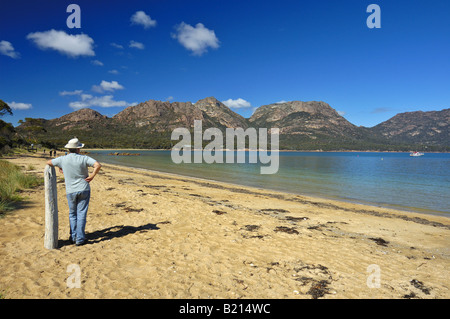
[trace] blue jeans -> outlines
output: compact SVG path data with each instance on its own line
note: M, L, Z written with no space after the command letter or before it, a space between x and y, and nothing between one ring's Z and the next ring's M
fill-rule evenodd
M78 244L85 241L85 234L86 218L89 204L90 196L90 190L79 192L70 193L66 195L67 197L69 209L70 233L72 240Z

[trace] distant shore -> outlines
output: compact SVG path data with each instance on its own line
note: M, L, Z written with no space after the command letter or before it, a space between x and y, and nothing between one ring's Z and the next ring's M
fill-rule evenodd
M59 249L49 251L43 247L44 231L44 187L21 193L28 199L18 209L0 219L0 229L9 229L0 233L0 293L3 298L279 298L287 299L336 298L429 298L448 299L450 252L448 245L450 218L406 212L247 187L178 175L135 169L123 166L104 164L101 171L91 184L92 194L86 229L89 243L79 248L68 243L68 219L63 177L58 171ZM42 176L46 158L38 155L23 154L4 158L24 168L35 167L29 172ZM82 286L76 289L67 285L69 265L79 266ZM373 278L377 274L382 274L378 282Z
M327 153L347 152L351 153L354 152L377 153L409 153L415 150L407 151L390 151L368 150L329 150L325 151L321 150L286 150L280 149L279 152L305 152L318 153L325 152L323 153L329 152ZM171 149L147 149L125 148L85 148L82 150L91 151L171 151ZM450 153L450 152L440 152L432 151L426 152L423 153ZM229 151L231 150L224 149L220 151ZM249 151L249 149L244 149L241 151ZM251 151L256 151L255 149Z

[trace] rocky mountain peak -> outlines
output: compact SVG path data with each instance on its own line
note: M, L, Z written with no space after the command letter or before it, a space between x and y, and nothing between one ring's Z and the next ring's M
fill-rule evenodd
M106 119L107 117L96 111L89 108L84 108L82 109L81 109L65 115L57 119L56 120L60 122L71 122L88 121L102 119Z
M201 111L193 106L191 102L174 102L151 100L136 105L128 107L113 117L115 121L125 124L131 124L137 127L150 126L160 131L165 130L172 129L176 127L192 127L194 119L203 119L203 115Z
M400 113L389 119L371 128L372 132L378 133L391 140L395 140L412 143L419 143L431 145L436 144L450 146L450 108L439 111L429 111L425 112L421 111L408 112Z
M250 118L250 122L256 121L259 119L263 119L267 122L274 122L284 118L289 115L293 113L299 112L303 112L308 113L312 115L319 114L330 117L341 117L329 104L321 101L310 101L306 102L300 101L291 101L289 102L275 103L259 107Z
M233 111L228 107L214 97L208 97L197 101L194 105L195 107L205 113L208 117L217 119L220 124L226 127L234 128L239 127L246 128L248 127L247 120L243 117Z
M350 136L354 139L359 133L356 127L341 116L327 103L320 101L310 101L306 102L300 101L291 101L289 102L275 103L259 107L249 119L252 126L272 128L270 127L276 127L280 128L280 134L291 134L311 139L317 138L318 131L323 136L327 136L332 139L338 136Z
M200 100L195 103L194 105L198 108L205 110L209 108L220 107L218 108L223 108L225 105L216 99L216 98L212 96Z

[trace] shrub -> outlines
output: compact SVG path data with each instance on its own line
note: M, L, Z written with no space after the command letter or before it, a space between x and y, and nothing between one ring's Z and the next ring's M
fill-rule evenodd
M23 173L19 167L8 162L0 159L0 215L14 208L13 204L23 199L18 193L18 191L35 187L43 183L43 180L34 175L30 174Z

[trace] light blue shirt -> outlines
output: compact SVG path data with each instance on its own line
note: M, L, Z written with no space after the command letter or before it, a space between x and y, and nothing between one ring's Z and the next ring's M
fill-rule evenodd
M63 171L65 181L66 191L67 194L85 191L90 189L89 183L84 180L89 176L88 170L88 166L93 166L96 161L92 158L88 156L74 153L69 153L68 155L62 156L51 160L54 166L60 167Z

